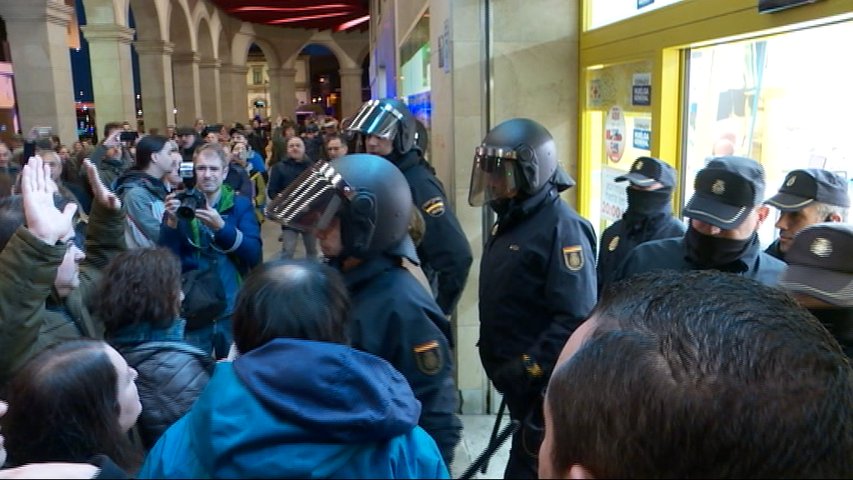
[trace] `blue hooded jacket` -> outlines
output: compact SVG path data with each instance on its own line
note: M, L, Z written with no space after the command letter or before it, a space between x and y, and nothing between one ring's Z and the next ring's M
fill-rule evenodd
M404 377L384 360L343 345L292 339L276 339L231 362L218 362L214 375L192 409L162 435L147 457L137 478L449 478L448 471L432 438L417 425L421 407Z

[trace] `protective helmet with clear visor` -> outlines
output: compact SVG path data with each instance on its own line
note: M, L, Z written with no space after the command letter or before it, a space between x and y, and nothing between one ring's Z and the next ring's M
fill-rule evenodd
M414 147L417 128L415 119L406 105L396 99L385 99L377 100L373 99L363 105L346 128L347 132L365 135L373 135L393 141L394 149L399 153L406 153Z
M408 225L413 204L411 194L404 176L394 165L380 157L368 154L356 154L343 157L330 162L318 162L306 170L266 205L265 213L267 217L290 228L310 232L326 229L335 216L341 217L341 233L345 256L351 255L363 258L375 254L384 252L397 244L408 234Z
M471 186L469 192L469 203L473 206L481 206L487 203L517 197L530 197L550 184L556 186L559 192L574 185L574 180L559 167L554 140L548 130L536 122L525 118L515 118L503 122L489 131L480 146L476 148L471 178Z
M508 150L497 147L481 146L476 148L469 192L469 204L473 206L482 206L494 201L512 198L517 195L519 188L520 171L516 159L516 151Z

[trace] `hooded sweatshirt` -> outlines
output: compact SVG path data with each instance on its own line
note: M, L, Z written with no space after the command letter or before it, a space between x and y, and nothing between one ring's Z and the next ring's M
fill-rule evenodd
M421 408L404 377L383 360L343 345L292 339L276 339L230 362L219 362L207 387L189 413L167 430L148 455L138 478L448 478L448 473L434 442L417 424Z

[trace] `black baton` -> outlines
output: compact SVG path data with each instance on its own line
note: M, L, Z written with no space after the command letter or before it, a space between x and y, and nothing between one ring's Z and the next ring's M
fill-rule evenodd
M486 463L501 445L513 434L519 429L521 423L517 420L512 420L510 424L505 427L497 436L494 442L491 442L475 461L465 471L459 478L461 480L471 479L473 476L482 465Z
M496 440L499 430L499 429L506 406L506 401L505 397L502 397L490 437L489 442L487 448L493 444ZM488 469L489 460L491 455L485 460L480 470L481 473L485 474Z

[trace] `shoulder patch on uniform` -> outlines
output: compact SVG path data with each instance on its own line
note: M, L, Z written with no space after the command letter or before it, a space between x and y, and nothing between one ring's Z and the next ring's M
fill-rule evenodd
M615 251L619 244L620 238L619 236L614 236L610 242L609 241L608 250L611 252Z
M565 266L572 271L578 271L583 267L584 261L582 247L578 244L573 246L566 246L562 248L563 258Z
M427 375L435 375L441 370L443 363L438 341L432 340L413 347L413 351L418 369L423 373Z
M445 211L445 206L443 198L439 195L428 200L422 204L421 208L423 212L429 215L434 217L438 217L442 215Z

